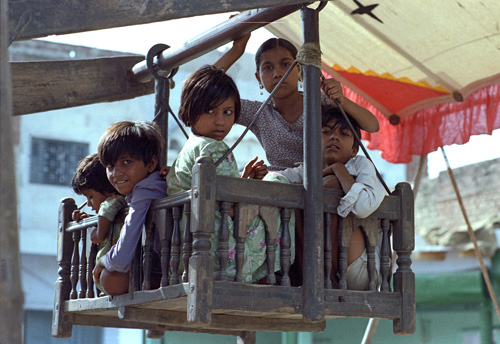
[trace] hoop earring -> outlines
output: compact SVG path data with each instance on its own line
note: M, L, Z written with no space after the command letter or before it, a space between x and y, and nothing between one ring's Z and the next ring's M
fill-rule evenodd
M262 91L264 87L261 82L260 84L259 82L260 94L261 95L263 95L263 91Z

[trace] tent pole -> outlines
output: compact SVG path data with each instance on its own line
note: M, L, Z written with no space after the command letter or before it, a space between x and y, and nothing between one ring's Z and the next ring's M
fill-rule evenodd
M482 274L491 299L494 305L497 315L497 316L500 321L500 310L496 296L494 292L490 278L482 257L482 253L479 248L475 234L473 229L471 225L459 190L453 172L451 168L446 154L443 147L440 147L442 154L446 164L448 173L451 181L461 210L465 221L466 222L469 235L474 247L475 254L479 262L481 269Z
M420 156L419 161L419 165L417 171L417 173L415 177L413 185L414 199L416 199L420 184L424 168L427 167L427 159L428 161L427 155L423 156Z
M1 158L0 171L0 304L0 343L8 343L19 344L23 342L22 336L23 312L23 295L20 274L19 236L17 218L16 178L12 134L12 96L10 68L8 54L9 41L8 34L8 0L0 0L0 137L0 154Z

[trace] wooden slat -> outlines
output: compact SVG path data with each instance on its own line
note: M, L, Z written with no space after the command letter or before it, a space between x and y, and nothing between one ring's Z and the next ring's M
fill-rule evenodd
M79 299L66 301L64 304L64 312L98 311L110 309L117 309L121 307L140 304L147 304L153 302L167 300L174 300L180 298L185 303L186 292L188 287L188 283L171 286L148 291L140 291L129 294L120 295L112 297L108 296L91 299Z
M302 288L296 288L267 285L253 285L240 283L220 282L214 282L214 297L213 310L232 310L250 312L292 314L300 314L302 309L301 300L302 302Z
M138 62L145 59L141 56L131 55L131 56L83 60L32 62L11 63L13 84L12 82L14 105L14 115L19 115L83 105L102 102L107 102L128 99L152 93L154 89L154 83L131 83L127 77L127 72Z
M241 202L268 206L288 208L303 208L303 199L304 187L301 185L285 184L274 182L254 180L230 177L222 176L217 176L217 183L216 194L217 200L222 200L232 202Z
M364 292L356 291L331 289L333 290L325 290L325 314L329 317L347 316L352 317L368 317L394 319L401 316L401 294L392 292L370 292L368 291Z
M27 11L31 11L32 19L22 32L18 35L17 40L36 38L54 34L63 34L150 23L194 16L218 13L241 11L257 8L273 7L303 3L303 0L256 0L252 1L244 0L215 0L211 1L201 0L179 0L157 1L130 0L126 1L118 0L97 0L75 1L66 0L54 1L26 0L9 0L9 37L13 32L22 15Z

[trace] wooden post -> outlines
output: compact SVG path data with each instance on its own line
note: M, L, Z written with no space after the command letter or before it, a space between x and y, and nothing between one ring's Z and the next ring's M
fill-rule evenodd
M0 167L0 343L22 343L23 305L23 295L21 283L21 276L17 211L16 182L15 163L13 150L12 129L11 119L12 115L12 101L11 78L8 54L9 41L8 16L8 0L0 0L0 154L1 158Z
M52 335L57 338L63 338L70 337L72 333L72 324L68 316L64 315L64 302L70 299L70 295L72 287L72 283L70 277L71 263L73 251L73 235L65 230L68 224L71 220L71 213L77 208L74 200L70 198L62 199L59 207L57 257L59 268L58 272L59 276L56 282L52 326Z
M215 188L216 176L215 166L212 160L206 156L198 159L193 169L192 186L191 230L193 234L193 254L189 260L189 293L187 299L187 320L191 323L197 323L201 325L211 323L212 319L213 287L213 270L214 272L213 260L209 253L210 247L210 243L209 239L214 231L215 219L215 198L216 192Z
M304 320L310 322L322 321L324 317L324 278L323 255L324 246L323 237L322 179L321 168L322 164L320 128L321 130L320 105L321 101L320 94L320 71L318 67L306 64L302 66L304 87L304 157L305 165L304 186L305 190L304 211L304 252L309 253L304 255L304 279L303 286L304 290L303 313ZM317 11L304 7L302 13L304 43L316 43L319 47L319 16Z
M412 190L408 183L398 183L393 194L399 197L400 211L402 218L397 221L394 225L394 231L393 246L398 256L397 261L398 267L394 275L394 291L402 293L401 308L401 314L399 319L395 319L393 323L393 332L397 334L411 334L415 332L416 324L415 291L415 276L411 269L411 253L414 249L414 199Z

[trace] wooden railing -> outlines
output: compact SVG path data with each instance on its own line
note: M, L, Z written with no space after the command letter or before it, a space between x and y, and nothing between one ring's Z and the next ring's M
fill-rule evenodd
M129 293L131 297L115 297L121 318L133 313L135 319L144 319L144 324L153 322L167 324L164 318L148 317L147 308L139 315L140 298L134 296L134 308L127 308L133 295L156 288L163 291L158 299L144 298L149 302L178 297L184 297L185 326L216 326L211 313L244 312L247 318L257 314L269 316L300 315L305 297L298 287L291 287L288 274L291 262L291 242L288 223L292 211L304 208L303 200L304 186L215 176L215 167L209 158L199 160L194 170L192 190L153 202L147 217L144 234L132 265ZM414 281L410 257L413 246L413 193L407 183L398 184L392 195L387 196L379 208L367 218L361 219L351 215L339 221L339 289L333 289L329 277L332 249L328 235L330 219L336 212L342 193L324 189L322 203L324 214L325 238L319 238L316 247L323 250L324 278L321 282L325 297L323 304L326 318L342 316L394 318L394 332L399 333L413 333L415 329ZM60 337L71 335L71 324L78 324L78 311L108 309L113 305L101 303L93 291L92 270L94 266L96 248L90 243L88 230L97 224L95 217L77 223L70 221L72 211L77 208L72 198L61 201L59 216L59 238L58 247L59 277L57 282L53 324L53 335ZM240 284L247 224L257 214L266 222L266 232L268 269L267 286ZM350 235L357 227L362 227L367 247L370 292L348 291L345 276ZM216 205L224 215L229 212L230 204L234 206L234 233L236 241L236 277L234 283L228 282L225 268L228 255L228 224L222 221L218 233L218 269L214 271L213 257L209 254L210 244L209 239L214 231ZM152 286L151 273L154 233L160 234L161 281L159 286ZM273 267L275 257L274 246L270 243L277 238L277 207L284 227L280 244L281 276L278 287ZM380 288L375 283L375 249L382 237L381 247ZM397 267L392 285L391 253L393 249L397 255ZM265 302L253 302L237 296L243 290L255 300L265 300ZM166 296L169 289L184 284L184 289L176 289L176 296ZM261 322L254 330L266 330L266 322ZM185 228L181 228L182 213L186 215ZM70 306L72 301L83 300L78 305ZM290 326L289 331L297 331L297 326ZM320 330L311 324L311 331ZM131 327L130 322L122 327Z

